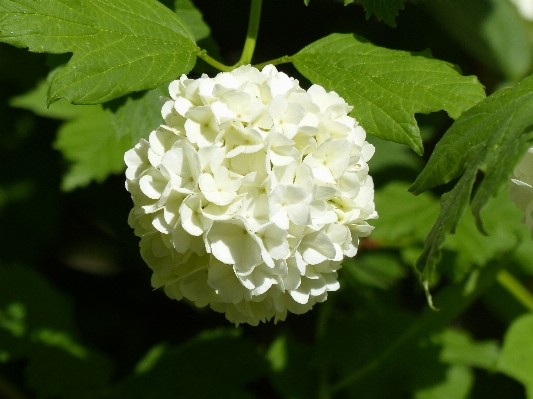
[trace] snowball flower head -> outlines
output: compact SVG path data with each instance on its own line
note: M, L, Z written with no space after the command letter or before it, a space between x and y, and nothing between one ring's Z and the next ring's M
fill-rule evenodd
M533 21L533 0L511 0L512 3L516 6L519 13L523 18L529 21Z
M306 91L299 87L299 82L269 65L261 71L249 66L242 66L229 73L221 73L212 79L205 75L195 81L184 75L169 85L170 99L162 99L163 124L125 154L127 187L135 204L129 216L129 223L139 237L142 257L153 271L152 287L163 287L169 297L179 300L185 297L200 307L208 305L232 322L256 325L271 319L284 320L288 312L302 314L327 298L328 292L338 290L337 272L344 257L356 255L360 237L366 237L372 229L365 220L377 217L373 201L374 191L367 164L374 151L374 147L365 141L365 130L348 114L352 108L334 92L326 92L321 86L313 85Z
M514 171L510 180L509 197L515 204L520 209L525 212L522 222L525 222L528 228L533 231L533 147L530 147Z

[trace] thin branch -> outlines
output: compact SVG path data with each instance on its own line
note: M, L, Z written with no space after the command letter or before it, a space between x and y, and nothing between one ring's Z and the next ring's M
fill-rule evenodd
M233 70L234 68L233 66L229 66L225 65L214 59L208 55L206 50L201 49L197 54L197 56L203 60L208 64L221 71L225 72L229 72Z
M255 65L253 66L256 68L260 70L267 65L271 64L272 65L277 65L286 63L290 63L293 61L292 60L291 56L283 56L276 59L268 61Z

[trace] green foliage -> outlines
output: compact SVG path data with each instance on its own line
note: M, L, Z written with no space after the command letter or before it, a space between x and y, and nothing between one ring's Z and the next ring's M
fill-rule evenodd
M270 364L272 382L277 391L284 397L298 399L303 399L312 397L316 389L315 383L313 383L314 373L315 372L308 353L313 349L296 339L291 335L279 335L271 344L266 354L266 357Z
M497 342L491 341L476 342L464 331L453 329L447 329L435 337L434 341L440 344L443 348L440 354L440 359L444 362L451 364L456 364L472 366L485 369L492 371L496 370L496 365L498 361L499 351L499 346Z
M130 147L135 145L142 138L147 138L151 131L158 127L162 122L160 101L160 97L168 96L167 84L160 87L146 92L134 97L130 96L126 98L124 102L115 107L111 116L111 123L118 139L122 141L124 139L130 142Z
M26 109L31 111L38 115L49 118L64 120L74 119L74 118L78 117L82 108L73 106L64 100L59 100L47 106L46 103L46 98L49 85L46 81L41 81L34 90L32 90L22 95L10 99L10 105L13 107Z
M533 86L533 79L527 78L513 88L500 90L466 112L456 121L437 145L427 165L410 188L413 193L418 194L430 188L447 183L456 178L461 176L451 191L442 196L439 216L426 240L423 253L417 263L417 267L424 275L424 279L428 281L440 256L440 249L447 233L453 233L468 204L472 202L472 211L480 230L484 232L480 216L481 210L507 179L520 157L525 151L532 136L530 130L533 119L530 111L533 104L532 90ZM472 197L473 187L480 172L484 174Z
M498 369L502 372L516 379L525 385L527 392L527 399L533 398L533 343L531 339L533 335L533 314L529 313L516 320L510 327L506 334L500 358L498 364Z
M365 10L366 18L368 19L374 14L379 21L383 21L392 27L396 26L395 20L398 15L399 11L404 9L404 0L360 0Z
M404 9L404 0L360 0L361 4L364 8L367 21L372 15L375 15L378 21L383 21L394 28L396 25L395 20L398 15L399 11ZM344 4L345 6L354 2L356 0L344 0ZM304 0L305 5L309 5L309 0Z
M111 105L113 112L111 118L112 125L119 139L123 137L129 137L131 141L132 146L136 144L140 138L147 138L150 132L159 126L162 120L160 102L158 98L168 96L168 82L154 89L135 96L130 96L123 100L117 100L117 105ZM203 21L201 12L196 8L190 0L175 0L174 5L175 11L180 18L193 34L196 41L200 41L209 37L210 31L209 26Z
M357 257L345 260L339 272L340 289L306 315L291 315L283 323L225 329L222 315L168 299L150 288L148 271L126 222L131 203L120 179L105 179L124 170L123 153L161 124L161 97L166 97L168 82L187 72L217 74L221 67L199 53L199 46L219 62L235 62L240 53L249 6L241 2L214 3L203 0L71 0L0 0L0 154L4 162L0 172L0 368L0 396L70 399L175 398L342 398L493 399L507 397L533 399L533 330L531 282L533 277L531 231L519 221L524 214L508 200L505 181L532 140L533 76L515 84L533 69L533 25L522 18L510 2L495 0L451 0L408 3L403 0L362 0L350 7L317 1L305 9L300 2L263 2L263 21L254 59L271 59L275 65L291 62L301 76L290 66L277 66L306 84L320 84L345 98L377 151L368 164L376 186L375 201L379 216L371 236L361 239ZM419 283L420 271L426 291L433 284L435 311L428 307ZM108 246L113 249L112 267L95 255ZM419 154L437 144L429 161L399 143L407 144ZM439 199L442 184L452 188ZM65 169L57 149L69 164Z
M462 46L479 60L497 72L501 71L507 79L518 81L530 72L533 54L528 35L527 25L510 2L495 0L449 0L447 1L428 1L424 3L436 20L457 40L457 44Z
M134 136L141 129L151 126L149 119L135 125L140 120L128 119L128 124L122 125L121 129L117 130L118 138L112 125L124 115L119 111L115 115L103 109L101 105L89 106L77 106L69 104L64 100L60 100L46 107L46 92L48 85L44 80L38 85L36 89L16 98L10 100L11 106L29 109L41 116L69 120L59 129L54 148L62 152L65 159L71 163L69 170L64 176L61 188L65 191L70 191L76 188L85 186L92 181L101 182L111 174L121 172L124 168L123 153L131 147L131 143L128 134ZM153 95L149 98L154 99Z
M267 362L251 343L244 340L234 333L221 330L213 332L207 332L180 346L169 347L162 350L158 349L154 360L150 362L150 367L136 368L142 371L126 379L112 389L109 398L129 398L134 399L152 397L216 398L227 399L245 399L253 397L248 390L246 386L265 374L267 370ZM153 359L153 349L147 354ZM145 358L142 363L147 364Z
M197 42L210 36L210 28L203 20L201 12L198 10L190 0L175 0L174 5L174 9L176 13L179 17L189 29L192 33L196 42Z
M154 0L71 1L68 5L58 0L36 2L29 0L5 0L0 6L0 41L20 47L27 47L30 51L54 53L73 53L71 60L53 77L48 94L48 104L62 97L76 104L95 104L107 101L131 92L154 88L167 81L191 70L194 65L197 51L192 33L176 14Z
M112 367L108 358L100 353L90 350L76 342L72 307L69 301L46 282L39 274L24 266L9 266L1 265L0 270L0 352L5 354L7 360L27 358L26 380L29 388L37 393L38 398L84 398L90 393L104 388L110 381Z
M346 34L332 34L309 45L292 57L295 67L308 79L323 86L328 90L334 90L354 107L351 115L356 118L368 133L387 140L408 144L420 156L423 152L423 145L418 126L414 117L414 113L428 113L445 109L452 118L457 118L466 110L484 98L485 94L482 86L475 77L462 77L452 65L432 59L428 53L411 53L380 48L357 36Z
M60 150L68 161L72 162L72 166L63 178L61 188L66 191L85 186L92 181L101 182L111 174L123 171L124 167L123 154L132 146L128 137L117 138L111 123L111 114L100 107L102 106L84 106L77 119L67 122L59 129L57 139L54 144L54 148Z

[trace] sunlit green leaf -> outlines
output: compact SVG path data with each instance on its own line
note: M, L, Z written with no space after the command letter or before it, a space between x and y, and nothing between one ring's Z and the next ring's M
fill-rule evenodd
M118 140L111 124L111 117L110 112L103 110L101 106L84 106L83 112L77 119L65 123L59 130L54 147L62 152L65 158L73 164L63 178L62 189L68 191L78 187L83 187L92 181L101 182L111 174L121 172L125 167L123 159L125 151L131 147L130 139L126 135Z
M312 82L335 91L354 107L351 115L356 118L368 133L387 140L407 144L420 155L424 152L419 130L414 113L430 113L444 109L454 119L485 97L484 89L475 76L464 77L450 64L433 59L428 53L411 53L403 51L391 50L376 46L360 37L348 34L332 34L309 45L292 57L293 62L298 71Z
M466 332L455 329L447 329L437 336L435 340L443 346L440 357L443 362L484 368L490 371L494 371L498 361L499 347L496 341L484 341L478 342L473 340Z
M530 313L521 317L514 322L506 333L498 365L498 369L507 375L516 379L525 385L528 399L533 399L533 314Z
M427 165L410 189L413 193L418 194L430 188L449 182L453 179L461 176L453 189L442 196L440 213L425 243L424 251L417 263L417 268L424 274L427 281L440 256L440 249L447 233L453 233L469 202L472 201L472 210L478 226L482 228L480 213L490 197L496 195L527 148L528 142L533 136L530 131L533 120L531 110L533 106L533 78L527 78L513 88L500 90L462 115L452 126L437 145ZM473 187L480 171L484 176L471 201Z
M414 397L416 399L447 399L451 398L458 399L465 399L469 397L470 389L472 388L474 376L471 370L467 367L459 365L455 365L450 367L446 370L444 380L429 387L424 387L416 391Z
M22 95L15 97L10 100L10 106L18 108L28 109L38 115L45 117L65 120L66 119L72 119L76 117L81 113L83 108L74 106L66 101L61 99L47 106L46 102L46 98L49 86L49 83L43 80L38 85L35 89L28 92Z
M191 70L195 62L197 50L192 33L176 14L155 0L96 0L92 1L72 0L67 4L58 0L46 0L38 2L27 0L4 0L0 5L0 41L20 47L28 47L32 52L73 53L71 60L54 75L48 94L48 104L62 97L76 104L91 104L102 103L130 92L154 88L167 81Z
M209 26L205 23L203 19L202 14L194 5L191 0L175 0L174 5L174 9L176 13L185 24L189 28L192 33L194 37L196 42L206 38L210 35L210 30Z
M111 115L110 120L118 139L129 139L132 146L136 144L141 137L147 139L152 130L156 129L163 121L161 114L161 107L160 96L168 96L167 84L156 89L145 92L140 95L130 96L125 99L126 100L116 107Z

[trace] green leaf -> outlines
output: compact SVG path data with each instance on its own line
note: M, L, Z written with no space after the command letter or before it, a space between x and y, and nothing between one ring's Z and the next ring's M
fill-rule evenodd
M457 43L488 67L494 70L503 72L507 79L516 81L522 78L530 71L533 58L533 49L530 44L528 30L524 19L520 17L515 7L509 1L491 0L449 0L445 1L426 1L424 5L438 22L456 39Z
M533 399L533 393L533 314L530 313L515 320L506 333L502 350L498 365L498 370L519 381L525 385L528 399Z
M59 100L47 106L46 102L46 98L49 86L49 83L43 80L38 84L36 88L26 93L16 97L11 98L9 104L10 106L30 110L36 114L45 117L63 120L72 119L79 116L82 108L74 106L64 100Z
M429 387L425 387L417 390L414 396L415 399L447 399L451 398L458 399L467 399L473 384L474 377L472 371L467 367L459 365L455 365L447 368L445 375L444 380Z
M328 330L329 334L324 340L322 350L318 352L316 358L322 364L327 362L340 363L343 369L340 381L332 386L333 392L353 385L354 389L368 383L374 383L372 390L376 390L376 383L380 389L387 389L379 385L384 375L393 375L396 379L413 378L411 370L419 364L412 356L421 350L421 341L430 334L439 331L461 314L472 304L475 299L494 283L497 274L503 265L503 259L498 259L481 269L477 283L473 288L469 289L470 283L466 280L443 289L435 297L435 304L441 310L437 312L427 307L412 323L408 316L397 312L393 312L391 308L371 303L374 308L374 312L353 312L350 321L343 317ZM383 372L384 367L395 367L396 374ZM424 383L424 375L426 371L423 366L419 377ZM345 342L357 342L358 346L347 346ZM424 350L419 356L427 357ZM407 375L401 375L407 370ZM398 384L405 384L402 380Z
M362 254L356 258L345 259L343 263L343 270L345 270L353 276L355 280L361 284L382 289L388 289L398 280L405 276L406 272L406 268L401 263L399 259L391 254L376 252L377 253Z
M147 371L145 368L141 374L135 374L127 378L112 389L109 398L131 399L152 398L209 398L232 399L253 399L246 386L267 373L268 365L265 359L250 342L232 332L219 331L214 334L202 335L180 346L169 347L153 361Z
M146 92L141 95L129 96L115 109L111 115L111 123L116 133L116 137L121 140L127 138L133 147L141 138L147 139L152 130L156 129L163 121L161 114L161 107L160 96L168 96L167 84L158 88Z
M204 22L202 14L194 5L191 0L175 0L174 5L174 9L177 14L181 20L185 23L192 33L194 37L196 42L206 38L210 35L210 29L208 25Z
M313 382L315 370L311 368L309 355L311 348L296 339L291 335L287 334L283 334L278 336L272 343L267 351L266 356L270 364L271 371L271 375L270 379L277 390L281 395L281 397L295 399L305 399L313 397L317 387Z
M489 235L484 235L477 228L475 218L470 212L466 212L458 224L454 234L447 236L443 248L455 251L457 255L455 262L455 278L462 278L461 274L467 274L474 265L481 267L490 260L505 252L512 252L512 259L520 261L517 249L529 255L526 264L531 264L530 260L533 255L533 246L531 246L531 233L524 224L519 223L523 213L509 200L506 189L501 189L496 198L491 198L483 211L484 226Z
M394 182L376 191L375 196L376 209L378 209L380 217L372 222L375 227L371 237L379 242L379 246L399 246L399 247L416 244L423 241L431 228L433 222L438 214L438 201L430 194L424 194L416 197L408 192L408 186L406 183Z
M464 77L450 64L433 59L426 53L412 53L378 47L360 37L349 34L332 34L309 45L292 57L293 63L300 73L314 83L335 91L354 107L351 115L356 118L368 133L387 140L408 144L419 155L423 153L423 146L419 128L414 117L414 113L430 113L444 109L454 119L485 97L483 87L475 77Z
M90 392L99 390L108 385L112 371L112 366L108 358L79 344L75 336L73 314L73 309L69 301L36 272L22 265L10 266L1 265L0 270L0 352L8 354L8 361L27 357L26 378L27 386L36 392L39 398L54 398L77 399L84 398Z
M498 362L499 352L499 347L496 341L486 341L476 342L464 331L453 329L446 329L433 340L443 346L440 357L443 362L452 364L472 366L494 371Z
M116 132L118 138L130 137L133 146L142 138L148 138L150 132L158 127L162 121L160 96L168 96L168 82L154 89L140 94L131 95L124 100L115 108L111 103L110 108L114 108L111 118L111 122ZM203 20L202 15L190 0L175 0L174 7L177 14L192 32L197 42L210 36L210 28Z
M367 136L367 142L375 146L376 151L368 163L372 176L375 176L376 172L382 172L384 169L390 177L390 170L397 170L400 168L411 170L418 174L422 170L423 164L422 160L406 147L393 142L380 139L375 136Z
M396 27L395 19L398 15L398 11L404 9L404 0L360 0L365 10L365 15L367 20L374 14L379 21L383 21L392 27Z
M532 273L531 259L533 255L533 248L530 241L531 233L524 224L519 223L522 213L508 198L506 190L500 190L499 195L489 201L484 212L484 222L489 235L482 235L477 228L474 216L468 213L463 216L456 228L455 234L446 236L442 247L452 254L453 262L448 261L446 270L454 281L461 281L475 266L481 267L491 260L505 252L512 251L512 258L527 272ZM406 183L393 182L375 192L375 203L381 217L372 222L375 228L370 238L381 248L398 248L404 257L407 251L415 251L415 256L410 258L414 264L422 252L422 246L435 221L439 214L439 204L436 197L427 192L415 197L408 192L408 187ZM354 263L358 264L362 260L357 258Z
M437 145L427 165L411 187L410 191L417 194L461 176L452 190L442 196L440 213L426 240L423 253L417 262L417 269L423 273L424 281L428 280L440 256L440 249L447 233L453 233L469 202L472 202L472 210L479 228L483 231L480 213L490 197L496 195L527 148L528 141L532 139L531 126L533 122L533 77L528 77L512 88L498 91L462 115L451 127ZM472 191L479 172L483 172L483 178L471 200Z
M123 153L139 140L141 134L148 135L152 129L158 126L161 119L159 103L159 89L146 92L141 98L149 97L146 101L137 102L128 97L126 101L127 106L131 101L133 105L130 110L131 114L125 115L120 108L116 114L103 110L101 105L91 106L73 105L64 100L59 100L47 107L46 102L47 83L42 80L34 90L17 97L11 99L10 104L15 107L28 109L39 115L50 118L65 119L70 120L60 127L54 146L63 153L64 157L73 164L65 176L62 183L62 189L66 191L87 185L92 181L102 182L109 174L121 172L124 168ZM157 107L151 106L153 101ZM157 115L152 114L157 111Z
M95 104L104 102L131 92L154 88L192 69L195 62L197 49L192 33L176 14L155 0L72 0L67 4L59 0L45 0L37 2L30 0L4 0L0 5L0 41L19 47L28 47L31 52L74 53L69 62L54 75L48 95L49 104L60 98L64 98L76 104Z
M101 105L95 106L84 106L80 117L61 126L58 132L58 136L54 144L54 148L61 151L66 159L73 163L63 179L62 189L68 191L85 186L92 181L101 182L110 174L119 173L125 168L124 161L124 154L131 146L129 137L126 136L118 139L112 126L110 112L103 110Z

